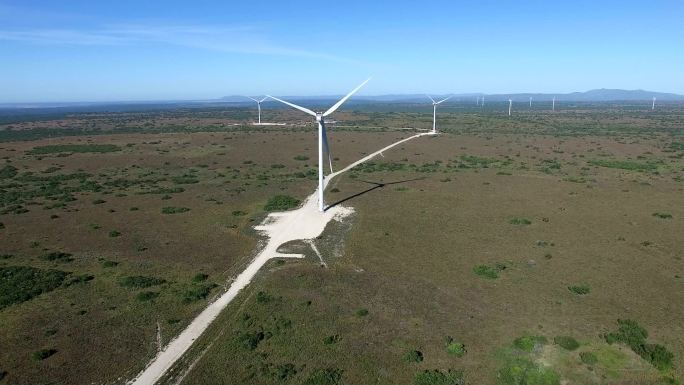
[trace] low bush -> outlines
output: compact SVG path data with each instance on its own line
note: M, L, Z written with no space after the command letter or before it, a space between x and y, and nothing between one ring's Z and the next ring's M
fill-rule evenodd
M128 288L137 289L146 288L154 286L160 285L166 282L165 280L153 277L143 276L128 276L119 280L120 286Z
M591 290L589 286L585 285L577 285L573 286L569 286L568 289L572 292L578 295L584 295L589 294Z
M108 233L108 236L111 238L119 237L122 234L119 231L113 230Z
M44 360L57 353L57 349L42 349L32 353L31 358L35 361L40 361Z
M236 210L232 212L232 215L237 217L241 216L245 216L247 213L243 211L239 210Z
M183 298L183 301L186 303L194 302L199 300L206 299L210 293L212 289L219 286L213 283L209 283L211 284L206 284L196 285L185 291Z
M476 266L473 270L475 274L484 278L491 279L497 279L502 271L506 269L506 265L498 263L493 266L485 265L480 265Z
M651 214L655 217L662 219L671 219L673 218L671 214L667 213L663 213L658 212Z
M527 359L519 358L510 362L502 369L498 371L499 385L560 385L560 375L551 368L537 364Z
M309 160L309 157L307 156L302 155L298 155L294 157L294 160L300 161L304 161Z
M529 225L532 223L529 219L523 218L514 218L510 220L509 219L509 223L515 225Z
M580 354L580 358L581 362L587 365L594 365L598 363L598 359L596 355L594 353L588 352L581 352Z
M6 267L0 267L0 310L11 305L27 301L41 294L49 292L61 286L68 273L56 270L46 270L25 266L10 266Z
M182 207L163 207L161 211L163 215L164 214L175 214L182 213L190 211L190 208Z
M580 346L576 339L570 336L557 336L553 339L555 344L560 346L566 350L572 351L577 349Z
M544 345L548 342L545 336L531 336L523 336L518 338L514 340L513 345L518 349L527 352L532 352L536 347Z
M300 200L290 196L286 195L276 195L269 200L264 207L264 210L269 212L272 211L283 211L295 208L299 206Z
M360 317L364 317L368 315L369 313L369 311L367 309L363 308L356 311L356 315Z
M263 331L255 331L253 332L244 332L240 333L237 337L238 343L245 348L249 350L255 350L258 346L260 342L264 340L266 336Z
M417 373L414 380L414 385L465 385L465 382L462 371L455 371L449 370L445 371L437 370L425 370L425 371Z
M336 385L341 384L343 371L341 369L331 368L326 368L324 369L319 369L313 370L309 376L302 382L302 385Z
M263 291L258 291L256 299L257 303L264 304L268 303L272 301L273 301L273 297L267 293Z
M323 339L323 343L327 345L334 344L335 344L340 341L340 336L338 335L332 335L328 336Z
M156 298L161 294L157 292L148 291L144 291L139 293L136 295L136 300L142 302L146 302L152 300Z
M607 333L604 337L607 343L612 344L618 342L628 346L636 353L644 359L648 361L655 367L660 370L666 370L671 368L674 355L663 346L658 344L647 344L646 341L648 335L647 331L634 320L624 319L618 319L618 331Z
M194 277L193 275L192 282L193 282L197 283L206 281L208 278L209 277L208 274L202 273L197 273Z
M423 353L417 350L410 350L404 354L404 361L411 363L415 363L422 362L424 358L423 357Z
M66 262L70 262L74 260L72 254L61 252L50 252L50 253L40 256L40 259L48 261Z
M110 268L115 267L118 265L118 262L108 260L104 260L106 261L103 261L102 266L106 268Z

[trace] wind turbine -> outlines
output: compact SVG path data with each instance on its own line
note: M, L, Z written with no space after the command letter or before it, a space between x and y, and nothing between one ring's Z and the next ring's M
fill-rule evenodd
M529 97L529 106L531 109L532 105L532 97Z
M512 99L509 99L509 105L508 116L511 116L512 104Z
M552 111L555 111L555 105L556 97L554 96L552 100Z
M256 102L258 107L258 125L261 125L261 103L270 97L267 96L260 100L247 96L247 98L248 98Z
M332 159L329 147L325 125L325 117L330 115L335 111L348 99L371 79L368 79L353 90L326 111L324 112L315 112L311 110L283 100L269 95L266 96L271 98L315 117L316 121L318 124L318 175L319 185L318 189L319 201L319 212L325 212L324 192L324 172L323 151L327 153L331 172L333 172L332 165Z
M480 100L478 95L476 98L476 105L479 106L479 102Z
M439 101L435 101L431 96L427 95L426 96L432 101L433 107L433 125L432 132L436 134L436 109L438 105L444 102L452 97L454 95L449 96L446 98Z
M481 107L484 107L485 103L485 97L483 94L481 101Z
M652 110L655 110L656 97L653 97L652 102L653 100L652 105Z

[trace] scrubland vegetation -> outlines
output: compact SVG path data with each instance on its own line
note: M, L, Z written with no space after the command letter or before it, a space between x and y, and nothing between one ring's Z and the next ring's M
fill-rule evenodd
M176 368L180 374L201 356L182 383L325 384L398 383L420 385L448 384L537 385L606 383L681 384L684 352L680 324L684 324L684 258L682 248L684 170L683 109L672 105L653 112L608 105L580 105L554 114L539 110L521 111L510 119L493 105L484 111L457 105L443 106L438 137L408 143L356 167L329 186L327 198L355 208L351 223L332 223L315 242L327 267L304 244L304 260L274 260L247 286ZM73 383L123 383L134 376L157 351L158 332L163 345L180 332L209 301L225 289L255 253L260 237L253 229L269 212L296 209L316 186L316 145L311 127L289 110L264 110L265 119L290 123L276 128L247 126L253 111L240 108L211 108L194 110L74 114L42 118L2 120L0 132L0 346L13 346L0 352L0 384ZM430 128L431 109L421 106L358 106L334 116L340 123L329 131L336 170L405 135L398 127Z

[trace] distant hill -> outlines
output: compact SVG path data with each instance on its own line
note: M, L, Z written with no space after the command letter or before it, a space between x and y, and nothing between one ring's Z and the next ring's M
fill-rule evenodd
M486 101L506 101L510 99L521 101L527 101L531 97L535 100L550 100L554 97L559 101L592 102L633 101L647 101L655 97L660 101L684 101L684 95L640 90L605 89L596 89L584 92L562 93L555 94L545 93L486 94L480 93L454 94L451 98L455 101L459 101L484 96ZM422 103L428 100L426 95L420 94L392 94L388 95L364 96L356 96L352 99L357 102L364 101L371 102L402 103ZM324 101L335 100L343 95L329 95L327 96L283 96L281 97L290 100ZM243 96L226 96L219 100L230 103L251 103L251 101ZM431 95L436 99L447 95Z

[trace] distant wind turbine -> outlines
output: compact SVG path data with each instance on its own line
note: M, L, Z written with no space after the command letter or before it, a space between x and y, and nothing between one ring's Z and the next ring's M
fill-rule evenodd
M555 111L555 105L556 97L554 96L552 100L552 111Z
M532 105L532 97L529 97L529 106L531 109Z
M476 98L476 105L478 106L480 105L479 100L480 102L480 98L478 95Z
M260 100L247 96L247 98L248 98L256 102L258 107L258 125L261 125L261 103L268 99L269 97L267 96Z
M509 105L508 116L511 116L512 106L512 99L509 99Z
M653 97L652 106L652 110L655 110L656 97Z
M439 101L435 101L431 96L427 95L426 96L432 101L433 105L433 125L432 132L436 134L436 110L438 105L444 102L452 97L453 96L448 96L448 97Z
M484 107L485 103L485 97L483 94L482 98L481 107Z
M325 210L324 193L324 165L323 156L324 150L327 154L331 172L333 172L332 163L332 158L328 143L325 125L325 118L334 112L348 99L369 81L371 79L368 79L353 90L326 111L324 112L315 112L311 110L294 104L272 96L266 95L269 97L315 117L316 121L318 124L318 175L319 185L318 189L319 201L319 211L324 212Z

